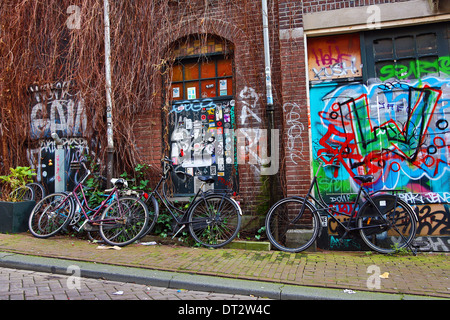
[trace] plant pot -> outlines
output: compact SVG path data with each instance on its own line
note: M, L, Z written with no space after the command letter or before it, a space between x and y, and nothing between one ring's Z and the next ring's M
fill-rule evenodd
M28 220L31 213L36 203L35 201L9 202L0 201L0 233L15 233L26 232L28 229Z

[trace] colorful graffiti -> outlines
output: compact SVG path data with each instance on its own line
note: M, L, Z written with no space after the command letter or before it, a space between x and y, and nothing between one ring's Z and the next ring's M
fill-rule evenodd
M448 190L448 183L450 176L450 130L449 126L450 98L450 79L440 79L433 76L411 83L400 82L392 83L380 83L369 86L358 84L351 84L334 88L320 99L324 107L316 113L311 114L314 156L326 163L332 160L327 155L332 154L342 165L341 169L333 172L330 178L343 181L354 175L363 174L373 174L375 178L371 186L375 190L386 188L392 189L399 188L413 193L422 194L432 192L437 193L444 197ZM353 192L350 183L344 191L340 185L340 191Z
M440 73L450 75L450 56L445 56L437 58L433 61L412 60L407 64L403 64L387 65L383 66L380 70L380 80L383 81L388 80L386 79L396 78L401 80L410 78L412 75L416 78L420 78L424 75L431 74L438 74Z
M322 81L327 80L360 77L362 76L362 67L360 49L360 44L359 33L349 34L336 36L311 38L308 39L308 59L309 77L311 81Z

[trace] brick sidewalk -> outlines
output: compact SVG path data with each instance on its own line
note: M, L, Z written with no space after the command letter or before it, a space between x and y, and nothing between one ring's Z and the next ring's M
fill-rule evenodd
M450 298L450 254L446 253L421 253L416 256L390 256L369 252L344 252L328 251L293 254L276 251L256 251L232 249L211 249L164 245L146 246L135 244L116 250L99 250L95 244L69 236L59 236L46 239L38 239L26 233L10 235L0 234L0 251L5 251L38 256L58 258L168 271L233 278L299 285L404 294L411 294ZM387 273L388 277L383 279L378 276Z

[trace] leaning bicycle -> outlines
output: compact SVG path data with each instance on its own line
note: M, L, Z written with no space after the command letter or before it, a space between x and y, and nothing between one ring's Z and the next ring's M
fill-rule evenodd
M78 162L72 162L71 169L84 169L85 175L77 185L72 192L68 193L61 192L52 194L45 197L37 203L30 216L29 221L29 230L35 237L42 238L47 238L57 234L66 228L71 222L75 227L75 231L98 231L105 242L110 245L115 246L125 246L139 239L147 229L149 218L147 207L141 200L135 197L120 197L120 190L124 188L126 181L123 179L115 179L113 188L109 190L105 200L98 206L94 208L90 207L86 198L83 183L91 173L86 167L83 161ZM78 221L82 221L81 226Z
M317 176L321 168L334 169L339 169L340 165L334 164L334 157L326 164L321 162L315 174L308 191L305 197L295 196L284 198L273 205L268 212L265 222L266 231L269 241L279 250L290 252L299 252L305 250L311 246L320 234L321 230L320 217L327 217L336 223L340 241L358 233L368 247L380 253L389 254L403 248L409 248L415 255L415 249L411 246L416 234L418 218L409 204L399 198L398 194L402 190L382 190L369 193L363 186L375 178L371 175L357 175L352 177L361 183L350 213L339 212L332 203L328 203L323 199L318 186ZM346 216L346 221L340 221L336 215ZM317 197L313 196L314 189Z
M166 183L169 177L169 173L174 170L172 161L166 156L163 161L163 173L157 185L147 197L146 201L150 217L150 221L147 233L150 233L156 223L159 213L159 206L156 197L163 203L168 211L174 219L174 232L173 239L180 232L187 227L192 237L202 246L216 248L224 246L232 241L237 235L240 229L242 212L240 206L234 199L230 197L231 190L213 191L209 190L205 192L202 191L204 185L214 183L215 179L211 176L196 176L202 183L199 189L184 210L176 207L168 198L166 192ZM185 172L177 171L176 174L188 179L193 178L193 176ZM162 194L158 191L162 187Z

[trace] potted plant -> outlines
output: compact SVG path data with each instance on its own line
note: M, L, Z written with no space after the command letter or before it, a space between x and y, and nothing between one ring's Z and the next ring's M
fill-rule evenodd
M8 175L0 176L0 181L3 182L2 190L2 194L0 197L0 233L16 233L28 231L28 218L35 204L33 190L26 186L27 183L32 182L32 177L35 175L34 170L29 167L23 167L19 166L15 168L10 168L10 174Z

